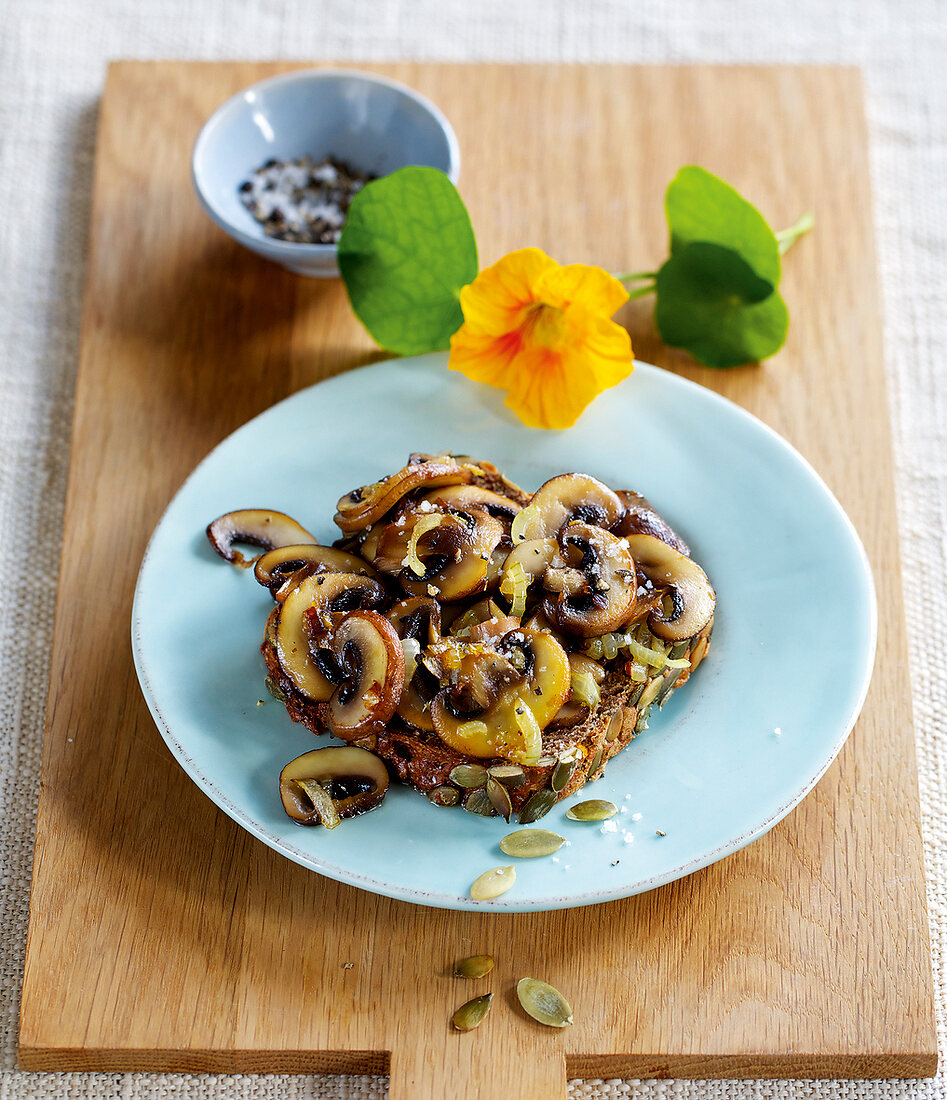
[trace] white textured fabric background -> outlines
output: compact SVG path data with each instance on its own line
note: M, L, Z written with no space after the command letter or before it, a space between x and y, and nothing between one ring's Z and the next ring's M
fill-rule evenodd
M941 1057L945 1063L947 912L947 718L947 591L947 375L947 0L509 0L200 0L1 0L0 7L0 654L0 1098L242 1098L378 1098L385 1096L385 1078L51 1074L24 1074L14 1065L46 682L66 480L98 97L109 58L287 58L693 62L842 62L862 65L867 87L877 239L884 300L886 349L915 701ZM928 1082L571 1082L571 1097L712 1099L947 1097L947 1074Z

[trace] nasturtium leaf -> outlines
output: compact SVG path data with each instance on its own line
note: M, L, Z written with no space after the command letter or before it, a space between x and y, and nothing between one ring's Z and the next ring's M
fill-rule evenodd
M658 272L656 282L657 298L655 318L662 339L669 345L684 348L700 361L711 367L730 367L761 360L774 354L784 343L788 326L788 313L782 298L765 279L760 278L735 250L714 243L696 242L679 247Z
M688 166L681 168L668 188L665 201L667 218L671 235L672 256L682 247L695 242L708 242L735 250L745 261L760 279L768 280L773 290L778 286L781 272L779 248L775 235L758 210L727 183L699 166Z
M477 249L469 215L455 187L444 174L430 167L410 166L367 184L351 203L338 247L338 263L354 311L376 342L386 349L399 354L417 354L447 347L451 336L464 321L458 298L461 288L471 282L478 273Z

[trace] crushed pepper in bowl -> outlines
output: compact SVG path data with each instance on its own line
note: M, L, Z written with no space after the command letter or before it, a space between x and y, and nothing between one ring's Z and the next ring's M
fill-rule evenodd
M348 164L330 156L318 162L307 156L291 160L269 159L238 187L241 201L262 226L267 236L286 241L310 244L337 244L351 201L364 185L377 177L358 171Z

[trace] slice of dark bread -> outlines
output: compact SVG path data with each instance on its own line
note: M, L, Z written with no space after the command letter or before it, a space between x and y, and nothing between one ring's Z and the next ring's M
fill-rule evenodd
M620 652L607 663L598 706L590 714L586 706L578 713L587 715L568 728L547 727L542 733L542 754L535 765L519 765L520 775L502 775L509 760L501 758L486 759L457 751L435 734L412 726L396 714L390 721L348 739L383 758L394 777L418 790L440 805L462 805L473 813L515 815L524 823L539 818L557 801L572 794L602 774L608 761L623 749L647 724L649 715L688 679L707 653L713 624L712 618L692 636L668 646L668 657L689 662L685 668L678 664L650 670L647 680L632 680L627 673L630 664ZM284 700L289 716L316 734L328 733L327 706L303 695L280 664L274 643L271 616L261 650L269 675L271 691ZM687 546L644 497L629 492L619 494L626 509L616 530L619 535L648 534L687 556ZM473 483L526 506L532 496L508 480L490 463L477 461ZM451 776L461 764L485 772L480 785L465 775L463 785ZM337 545L356 553L364 538L364 533L340 539ZM502 781L488 780L490 768L501 767ZM431 457L415 455L410 462L425 462Z
M601 776L608 761L626 747L646 726L653 709L661 707L675 689L683 685L708 652L712 622L688 642L683 654L690 662L690 669L661 671L644 683L631 682L616 665L609 669L601 690L601 701L597 710L572 728L544 731L543 755L549 759L536 766L523 766L524 780L516 787L507 787L513 813L521 814L534 795L545 790L555 795L545 809ZM509 763L501 758L485 759L459 753L433 734L409 726L397 718L376 732L358 737L352 743L376 753L384 760L395 777L443 805L464 804L470 797L470 790L453 784L449 775L460 764L488 767ZM302 723L315 734L329 733L325 718L325 704L311 702L299 693L281 667L270 639L264 639L261 649L271 680L293 721Z

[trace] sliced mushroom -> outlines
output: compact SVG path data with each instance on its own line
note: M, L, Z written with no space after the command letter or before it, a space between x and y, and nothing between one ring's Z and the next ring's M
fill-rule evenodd
M593 637L615 630L633 617L637 596L635 563L624 542L601 527L572 522L559 535L560 557L552 562L544 575L543 584L549 591L541 607L549 620L562 630L580 637Z
M338 747L334 746L310 751L289 762L280 773L280 796L286 813L299 824L335 826L340 818L351 817L371 810L381 804L388 790L389 776L383 760L366 750L352 746Z
M387 618L391 622L400 638L413 638L419 640L423 646L440 639L441 633L441 616L440 607L436 600L430 597L412 597L396 603L387 613Z
M353 573L313 574L299 583L287 596L280 607L276 622L276 655L281 667L299 691L311 700L324 702L331 698L336 686L322 671L315 651L314 624L318 633L330 625L332 615L358 608L378 606L384 599L384 591L378 581Z
M473 479L473 471L465 466L437 461L406 466L397 473L368 486L357 488L339 500L335 521L344 533L349 533L359 530L376 522L408 493L419 488L468 483Z
M612 526L623 515L624 509L619 497L601 482L587 474L570 473L557 476L544 483L533 496L528 506L518 513L512 524L511 532L514 543L556 536L563 526L572 520L607 528Z
M242 509L222 515L207 526L206 534L215 551L227 561L239 566L248 567L251 563L238 551L234 549L234 544L242 543L262 548L267 551L280 547L299 544L317 545L319 540L290 517L280 512L264 509Z
M378 612L357 610L346 614L324 640L317 653L322 672L333 684L334 689L326 710L327 724L333 733L345 740L376 730L388 722L395 713L404 688L405 660L401 642L391 624Z
M335 548L312 544L293 544L268 551L257 559L254 569L255 579L275 595L285 584L288 578L301 569L307 569L309 574L329 572L353 573L377 579L377 573L369 564L360 558Z
M667 523L646 498L632 491L621 490L616 493L624 507L624 511L618 522L611 527L612 532L619 536L642 533L650 535L666 543L685 556L689 556L689 549L687 545Z
M462 512L415 511L384 527L372 564L380 570L395 576L405 590L417 595L430 595L447 602L462 599L486 588L492 554L504 536L503 522L485 512L472 509Z
M521 505L509 498L479 485L468 484L442 487L424 495L421 500L447 510L466 510L470 508L477 508L509 523L521 509Z
M502 609L489 597L485 597L469 606L452 621L448 632L455 637L467 639L474 628L480 624L503 615Z
M568 657L557 641L549 634L529 634L517 629L493 644L454 643L456 663L430 707L436 732L447 745L469 756L484 758L500 757L522 764L533 764L542 754L542 732L567 699L571 677Z
M712 619L715 607L715 593L706 575L699 565L659 539L647 534L631 534L625 539L638 568L654 586L667 588L674 609L671 615L656 607L647 615L648 626L655 635L670 641L680 641L698 634Z

